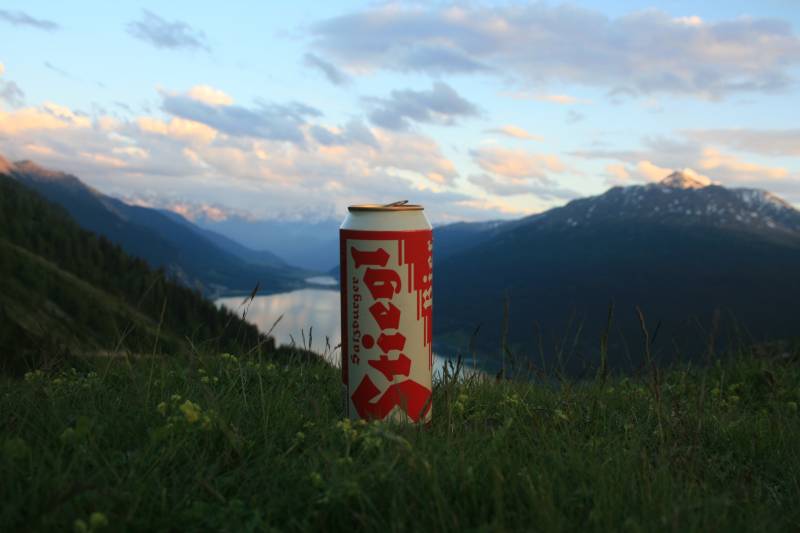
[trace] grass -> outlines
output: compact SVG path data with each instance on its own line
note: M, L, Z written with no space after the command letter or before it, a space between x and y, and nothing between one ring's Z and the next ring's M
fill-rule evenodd
M290 531L301 530L456 531L584 530L589 531L788 531L800 529L800 363L795 359L737 357L702 368L677 368L652 376L543 384L478 378L438 380L434 391L433 422L429 428L342 421L339 372L319 361L290 362L280 358L245 359L228 355L217 357L83 360L56 372L30 372L22 379L0 381L0 530L159 530Z

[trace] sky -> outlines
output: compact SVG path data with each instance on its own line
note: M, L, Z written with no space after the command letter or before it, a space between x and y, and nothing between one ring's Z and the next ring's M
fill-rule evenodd
M217 217L237 215L258 218L342 218L349 204L406 200L423 205L434 223L517 217L542 211L614 186L656 182L675 170L684 170L701 180L729 186L767 188L800 208L800 5L796 0L712 1L466 2L462 3L306 2L50 2L5 0L0 6L0 153L11 161L30 159L50 168L71 172L102 192L133 202Z

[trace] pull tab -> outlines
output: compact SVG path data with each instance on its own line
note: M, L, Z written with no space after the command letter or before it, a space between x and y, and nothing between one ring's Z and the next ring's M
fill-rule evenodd
M408 204L408 200L402 200L394 202L387 204L385 204L381 207L399 207Z

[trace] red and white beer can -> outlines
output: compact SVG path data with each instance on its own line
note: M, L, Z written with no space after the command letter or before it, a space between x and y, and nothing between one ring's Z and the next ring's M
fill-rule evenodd
M422 206L397 202L385 205L355 205L348 208L348 214L340 229L341 314L342 342L341 346L343 389L345 416L356 419L426 422L430 421L433 359L432 342L432 227L424 215Z

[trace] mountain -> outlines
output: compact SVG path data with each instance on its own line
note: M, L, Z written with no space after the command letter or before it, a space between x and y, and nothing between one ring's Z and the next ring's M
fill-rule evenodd
M294 265L324 273L338 279L339 273L339 245L338 241L340 220L326 219L320 221L266 220L251 220L240 216L230 215L223 218L210 218L199 213L195 215L194 221L198 226L211 232L217 236L224 236L234 241L246 244L249 248L267 248ZM511 227L520 221L515 220L509 221L495 220L475 223L460 222L434 227L434 236L436 251L436 260L475 245L489 238L502 229ZM248 252L240 256L250 261L251 257ZM231 253L239 254L235 249L231 249Z
M232 252L236 245L208 233L185 220L178 221L175 217L154 209L126 204L85 185L76 176L45 169L28 160L11 164L5 163L11 177L52 201L64 207L82 227L106 237L133 255L144 259L153 266L163 268L173 277L190 287L196 288L210 296L233 293L248 293L259 283L264 292L280 292L303 286L303 278L309 273L287 265L277 257L271 256L263 261L250 261L242 258L243 251Z
M49 202L14 179L0 173L0 372L16 372L64 353L154 353L187 354L198 349L236 351L261 343L268 348L274 347L274 342L260 334L257 329L227 310L218 308L195 291L168 280L163 273L150 269L144 261L129 255L108 240L82 229L63 208Z
M451 256L473 248L503 233L512 229L521 223L521 220L494 220L481 222L459 222L433 227L435 254L434 261L441 261Z
M469 332L482 323L478 343L486 350L498 353L504 328L504 304L509 303L508 343L521 353L539 353L539 343L551 363L558 353L572 355L573 370L597 363L598 345L606 327L609 305L614 302L615 316L609 341L618 367L641 364L642 335L635 309L639 305L652 331L660 322L657 346L665 360L700 353L708 343L710 332L717 328L718 344L726 336L762 339L794 337L800 333L800 317L795 310L800 294L800 213L778 197L757 189L730 189L697 181L691 175L675 172L657 184L613 188L599 196L575 200L562 207L500 227L485 241L439 260L435 274L435 326L440 339L463 345ZM715 310L721 311L721 323L713 326Z
M268 266L278 268L290 268L289 264L279 256L267 250L255 250L247 247L234 240L214 231L202 228L195 225L181 215L168 210L159 210L159 212L179 223L191 229L210 241L219 248L231 254L236 256L250 264Z
M329 218L317 221L291 220L253 220L238 216L230 216L223 219L216 219L200 216L194 220L198 226L222 235L253 249L268 249L291 264L302 268L319 272L325 272L338 262L339 247L338 242L338 231L341 221Z

